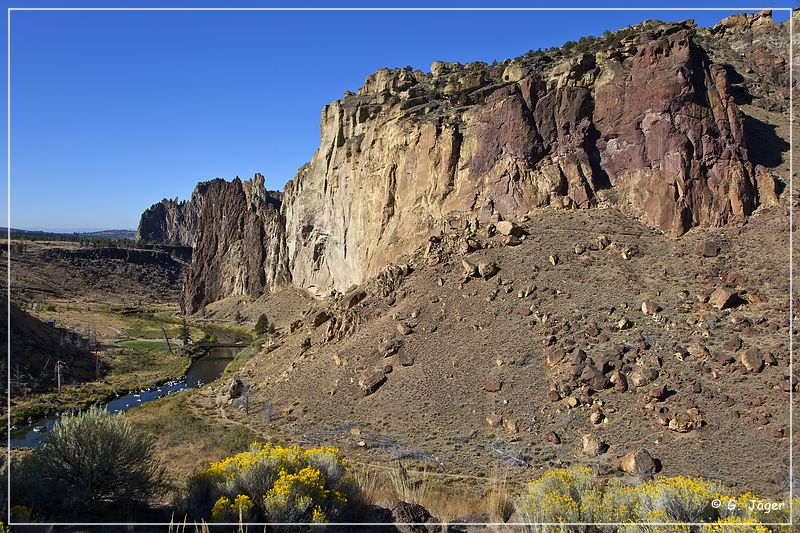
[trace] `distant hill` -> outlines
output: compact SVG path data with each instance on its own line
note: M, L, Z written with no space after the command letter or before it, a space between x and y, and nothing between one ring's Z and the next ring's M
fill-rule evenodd
M132 240L136 231L125 229L114 229L85 232L61 232L34 230L28 230L15 228L11 228L11 239L53 240L95 239L122 240ZM3 234L7 234L9 228L3 227L0 230Z

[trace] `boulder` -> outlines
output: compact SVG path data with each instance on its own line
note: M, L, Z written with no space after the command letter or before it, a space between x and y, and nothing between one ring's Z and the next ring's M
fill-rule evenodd
M590 457L596 457L606 453L609 447L607 444L594 435L590 434L585 434L582 438L582 450L584 454Z
M362 289L356 289L345 295L344 300L344 304L346 309L350 309L362 301L367 297L367 292Z
M382 369L378 370L373 370L366 373L359 379L359 386L364 394L365 395L369 395L378 390L378 388L384 384L386 380L386 375Z
M617 370L613 372L609 380L614 386L615 392L622 393L626 392L628 389L628 384L626 376L621 372Z
M658 378L658 371L652 368L636 367L629 375L629 383L635 387L640 387L645 386Z
M315 328L321 326L331 318L330 314L326 311L319 311L314 317L312 323Z
M244 392L245 388L245 384L240 378L234 378L229 381L224 390L224 394L227 400L231 400L239 398Z
M624 455L620 463L620 468L625 472L643 479L649 479L657 472L657 466L655 461L649 452L645 449L640 449Z
M760 373L764 366L764 358L759 350L753 348L749 348L743 352L741 356L741 362L747 371L753 373Z
M406 350L400 350L398 353L398 361L401 365L405 367L412 366L415 361L413 356Z
M495 226L498 233L505 236L513 236L519 238L524 234L524 230L519 226L510 221L499 221Z
M397 326L397 330L400 334L405 335L409 335L413 333L414 332L413 328L408 325L404 323L399 323Z
M559 348L551 348L546 351L545 358L546 364L551 367L555 367L565 359L566 353L563 349Z
M708 303L720 310L723 310L735 306L738 300L738 292L733 289L725 287L719 287L713 291L709 297Z
M499 392L502 387L502 381L497 378L493 377L487 377L484 382L483 387L485 391L490 392Z
M651 398L657 401L662 401L666 399L669 395L669 391L666 385L662 385L652 388L648 394L649 398Z
M646 315L654 315L661 309L658 305L651 301L644 301L641 305L642 312Z
M386 340L382 343L381 350L383 357L391 357L399 352L403 345L403 341L398 338L391 338Z
M679 413L669 421L668 428L673 431L681 433L685 433L690 431L695 428L695 421L690 417L688 415Z
M478 266L478 275L484 279L488 279L496 274L499 270L497 266L494 262L481 262Z
M700 252L703 257L709 258L716 257L719 252L719 247L715 242L711 241L707 241L700 247Z
M392 527L403 533L425 533L438 531L438 528L430 528L422 524L437 521L424 507L418 504L399 501L391 511L391 521L396 525Z
M462 273L464 278L474 277L478 276L478 267L474 264L466 259L462 259Z
M487 415L486 420L487 424L492 428L496 428L501 426L503 421L503 416L496 414L492 414L488 416Z

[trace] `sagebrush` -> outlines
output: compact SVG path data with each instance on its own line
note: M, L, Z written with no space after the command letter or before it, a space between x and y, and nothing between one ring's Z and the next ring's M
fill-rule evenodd
M134 427L123 415L113 415L101 408L92 408L80 414L61 416L40 446L25 458L12 464L12 505L19 505L31 510L34 516L48 518L59 516L66 512L83 512L95 509L99 506L133 506L141 502L146 502L163 493L167 488L164 469L154 454L154 440L150 434Z

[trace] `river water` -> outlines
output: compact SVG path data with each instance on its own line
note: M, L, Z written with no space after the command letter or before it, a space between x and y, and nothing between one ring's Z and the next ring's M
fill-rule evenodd
M117 413L127 411L145 403L182 390L200 387L220 377L228 364L242 348L222 348L210 348L209 353L194 361L183 378L170 381L159 386L132 392L114 399L102 406L112 413ZM57 416L48 416L11 431L10 447L35 447L41 443L58 418Z

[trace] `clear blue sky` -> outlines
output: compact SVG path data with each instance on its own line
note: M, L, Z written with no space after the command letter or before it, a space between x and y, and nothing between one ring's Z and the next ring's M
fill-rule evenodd
M597 35L654 17L663 20L695 19L700 25L712 25L729 12L668 11L580 12L163 12L13 11L12 16L12 227L74 230L80 228L135 228L142 210L164 197L188 197L198 181L214 178L251 177L256 171L265 174L269 188L282 189L300 165L309 160L318 145L319 119L322 106L359 87L367 75L382 67L412 66L427 72L432 61L500 60L590 34ZM121 6L125 3L74 1L73 6ZM475 6L480 2L436 3L440 6ZM552 2L538 5L580 6L597 4ZM41 2L36 6L65 6L70 3ZM200 1L172 6L215 5ZM5 226L5 190L0 223ZM690 1L682 5L726 5ZM33 4L12 1L11 7L25 7ZM242 2L238 6L270 5ZM510 2L504 6L536 5ZM349 2L335 5L366 5Z

